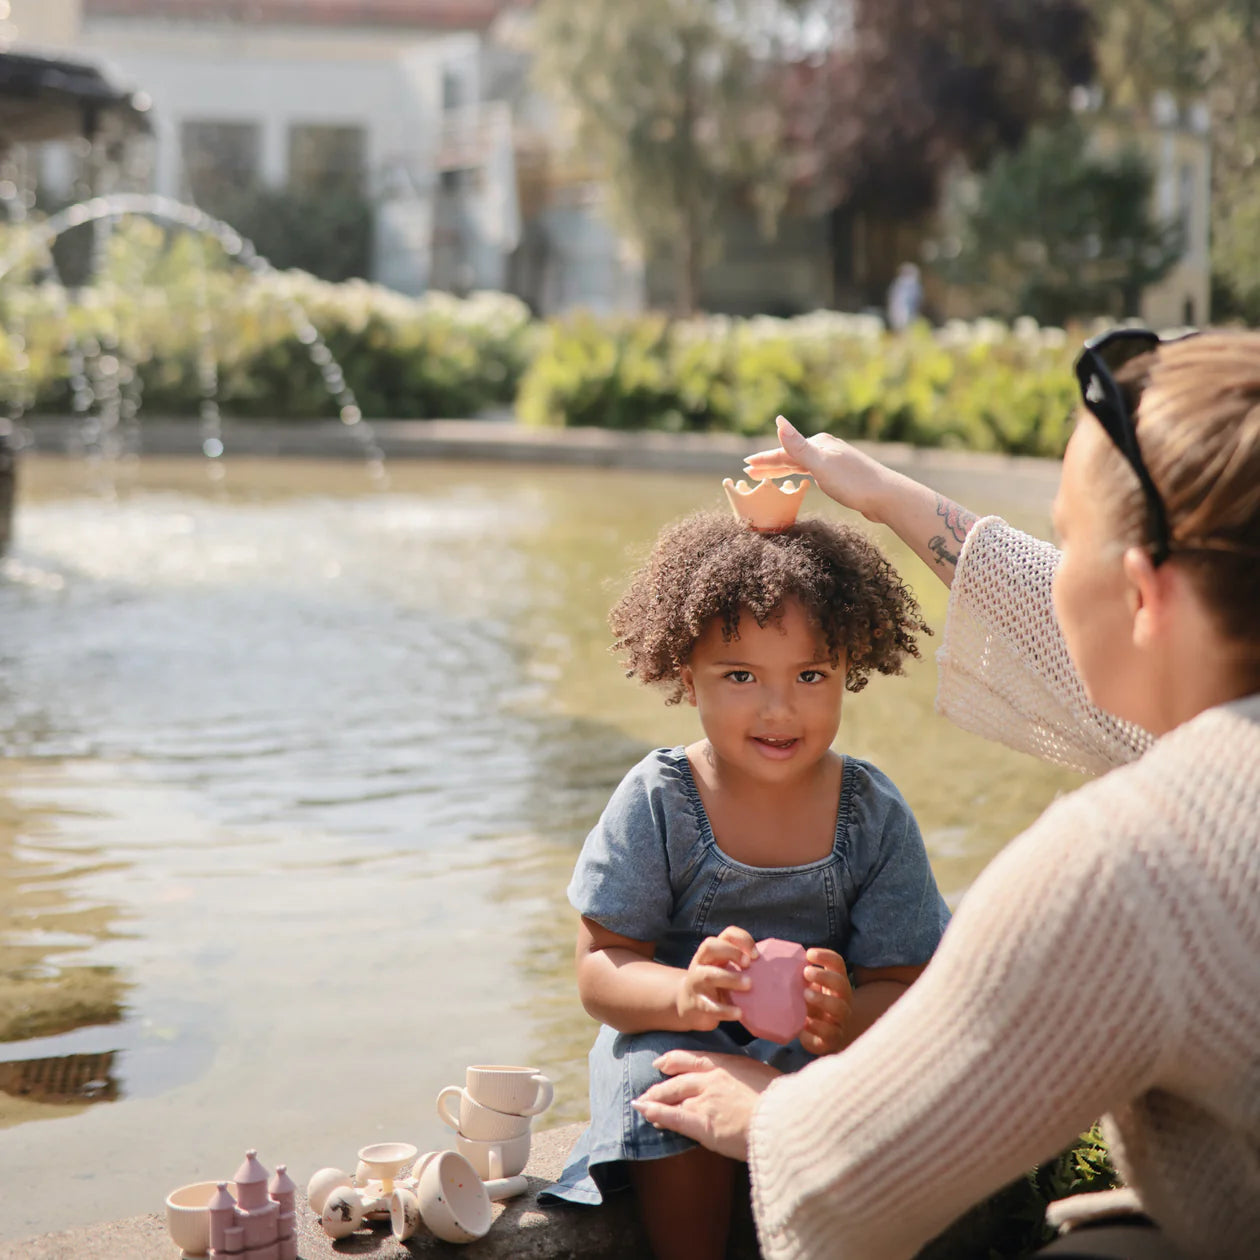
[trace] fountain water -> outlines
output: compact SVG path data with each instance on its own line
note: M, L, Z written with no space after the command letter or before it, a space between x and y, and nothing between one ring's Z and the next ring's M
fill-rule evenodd
M0 51L0 154L8 158L10 146L77 137L92 151L97 145L113 145L149 131L149 98L113 81L110 75L94 64L80 60L6 50ZM5 551L10 536L15 477L16 421L21 417L21 401L11 387L8 414L0 417L0 555ZM7 209L16 201L24 218L26 208L13 182L6 177L0 184L0 195ZM19 367L24 348L20 343L15 347Z
M0 257L0 283L29 258L42 258L45 271L54 282L57 278L51 247L62 234L85 225L98 225L94 257L102 258L110 231L128 215L183 229L219 246L225 255L260 279L276 271L255 249L252 243L226 223L193 206L156 194L115 193L72 205L41 222L29 225L22 238ZM138 375L130 364L125 375L131 394L126 395L120 382L119 347L72 347L71 384L76 412L87 413L95 403L102 413L93 420L88 443L103 454L117 453L120 448L118 429L135 421L138 409ZM332 352L304 309L292 297L282 293L280 299L297 335L337 407L341 422L355 433L373 480L384 480L384 457L371 426L365 422L353 391ZM198 364L202 397L200 406L202 449L208 459L217 460L224 452L217 392L218 373L211 338L213 323L203 270L197 283L197 323L202 347Z

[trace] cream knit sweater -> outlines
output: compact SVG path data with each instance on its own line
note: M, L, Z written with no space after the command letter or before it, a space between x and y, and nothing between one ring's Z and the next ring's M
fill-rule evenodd
M765 1256L866 1260L911 1256L968 1207L1067 1145L1105 1112L1113 1159L1145 1208L1188 1255L1224 1259L1260 1256L1260 695L1204 712L1158 741L1090 707L1073 672L1053 616L1049 586L1058 553L992 517L974 526L960 557L941 654L940 710L960 725L1068 765L1097 771L1143 755L1058 801L993 860L966 895L927 971L906 996L848 1050L773 1083L755 1112L749 1147L755 1210Z

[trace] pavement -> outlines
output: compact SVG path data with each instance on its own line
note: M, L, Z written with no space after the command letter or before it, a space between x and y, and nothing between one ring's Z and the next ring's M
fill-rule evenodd
M404 1244L393 1238L388 1222L364 1227L344 1240L334 1241L323 1233L300 1191L298 1203L300 1260L342 1260L349 1256L367 1256L377 1260L410 1260L415 1257L464 1255L470 1260L644 1260L650 1253L629 1194L616 1195L599 1208L539 1207L536 1193L557 1177L581 1125L536 1132L525 1174L530 1181L527 1193L495 1206L496 1219L486 1237L463 1248L438 1240L424 1228ZM177 1260L181 1254L167 1234L164 1213L157 1213L0 1244L0 1260ZM758 1255L750 1214L746 1208L737 1214L733 1260L752 1260Z

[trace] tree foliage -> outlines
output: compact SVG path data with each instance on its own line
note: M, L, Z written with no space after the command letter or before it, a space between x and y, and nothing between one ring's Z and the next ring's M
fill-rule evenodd
M686 313L695 308L701 266L717 254L716 220L719 209L734 187L750 188L764 210L772 210L781 189L778 113L766 90L766 65L747 34L759 20L756 0L545 0L537 10L534 33L538 82L569 109L581 147L596 160L607 181L616 218L649 250L673 257L677 266L677 306Z
M1159 222L1151 212L1152 173L1142 153L1132 146L1106 156L1091 150L1089 137L1076 118L1054 127L1035 127L1020 150L998 156L978 183L969 204L951 208L961 220L961 252L942 266L944 274L983 293L990 314L1029 314L1042 323L1061 324L1072 318L1108 314L1119 318L1136 314L1142 290L1165 275L1182 251L1182 225Z
M983 168L997 153L1016 148L1032 125L1062 115L1072 86L1090 81L1094 69L1092 21L1089 6L1081 0L920 0L822 0L806 8L835 11L828 25L835 37L795 81L792 104L795 133L817 154L816 163L834 202L911 215L934 206L944 172L959 157L973 168Z
M768 219L792 191L819 212L843 204L892 216L913 216L934 206L944 174L958 157L980 168L996 154L1018 146L1031 125L1063 114L1071 87L1093 75L1092 23L1084 0L812 0L540 0L534 25L537 80L570 110L580 144L604 172L617 218L649 251L675 259L680 310L694 309L701 266L718 255L717 210L735 193L749 194Z

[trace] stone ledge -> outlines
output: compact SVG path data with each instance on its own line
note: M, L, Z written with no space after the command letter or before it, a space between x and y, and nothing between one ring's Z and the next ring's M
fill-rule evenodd
M526 1173L531 1183L528 1192L495 1207L496 1219L487 1237L458 1250L470 1260L642 1260L650 1253L629 1195L619 1195L600 1208L539 1207L536 1194L557 1177L581 1125L536 1132ZM167 1234L164 1215L158 1212L121 1221L53 1233L0 1245L0 1260L164 1260L177 1260L179 1253ZM419 1256L452 1256L456 1249L423 1230L405 1244L394 1240L386 1223L335 1242L323 1233L302 1194L298 1194L299 1254L302 1260L337 1260L349 1256L369 1256L376 1260L406 1260ZM737 1243L731 1255L741 1260L758 1255L747 1212L737 1224Z
M532 464L561 464L739 476L745 454L773 443L769 433L750 437L727 433L671 433L656 431L621 431L592 428L530 428L509 420L384 420L371 422L371 431L386 459L483 460ZM890 467L952 495L957 487L999 487L1011 498L1043 505L1053 496L1061 467L1057 460L982 452L914 447L907 444L855 442ZM226 456L284 456L354 460L363 458L364 448L353 430L335 421L223 421L222 436ZM196 420L145 419L139 433L143 452L155 455L200 455L202 438ZM81 422L69 417L30 417L22 422L22 437L33 449L52 453L83 454Z

